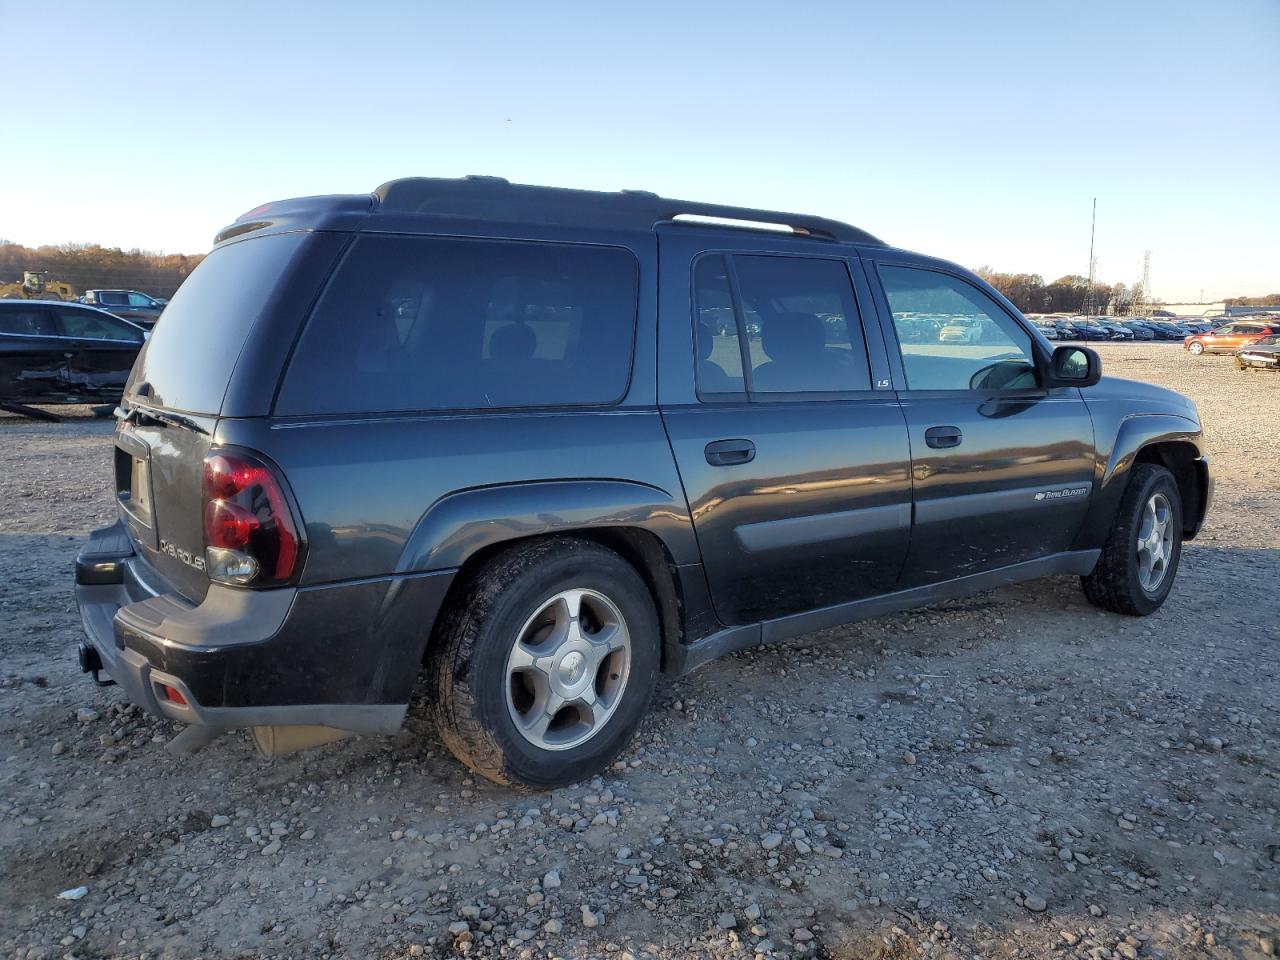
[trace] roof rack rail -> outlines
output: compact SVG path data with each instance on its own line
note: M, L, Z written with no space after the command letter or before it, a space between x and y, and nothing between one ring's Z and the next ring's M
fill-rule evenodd
M374 193L379 213L426 213L449 216L560 224L579 224L586 220L599 225L623 229L650 230L660 223L687 222L753 229L788 229L796 235L883 247L883 242L864 230L835 220L792 213L663 198L649 191L629 190L610 192L514 184L500 177L470 176L461 179L441 178L404 178L383 183Z

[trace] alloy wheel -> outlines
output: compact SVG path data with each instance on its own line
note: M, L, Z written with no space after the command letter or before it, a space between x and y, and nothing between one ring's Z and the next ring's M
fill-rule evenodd
M1143 589L1150 594L1156 592L1168 573L1173 550L1172 508L1164 493L1155 493L1149 499L1144 509L1137 536L1137 552L1139 581Z
M631 642L627 625L617 605L602 593L586 589L572 589L559 592L542 604L520 629L506 663L506 703L518 733L536 747L548 750L566 750L586 742L604 728L622 700L631 669Z

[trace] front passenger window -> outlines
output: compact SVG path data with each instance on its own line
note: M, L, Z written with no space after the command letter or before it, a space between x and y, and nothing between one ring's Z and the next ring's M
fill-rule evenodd
M895 324L908 390L1003 390L1036 388L1037 382L1031 336L1012 317L980 289L956 277L926 269L881 265L878 269Z

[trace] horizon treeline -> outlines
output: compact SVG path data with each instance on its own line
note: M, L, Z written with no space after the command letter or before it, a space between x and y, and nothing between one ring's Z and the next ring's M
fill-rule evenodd
M1004 273L985 265L977 268L975 272L998 290L1025 313L1082 313L1089 293L1089 278L1077 275L1066 275L1046 285L1041 275ZM1095 281L1092 288L1097 314L1111 313L1122 316L1132 312L1138 306L1158 306L1167 301L1156 298L1145 301L1141 299L1140 285L1129 286L1122 282L1113 284ZM1229 306L1280 306L1280 293L1257 297L1227 297L1224 302Z
M22 281L24 271L45 272L47 281L67 281L79 295L88 289L113 288L131 289L159 297L171 297L181 283L203 259L203 255L163 254L137 249L127 251L93 244L49 245L31 248L6 240L0 240L0 283Z

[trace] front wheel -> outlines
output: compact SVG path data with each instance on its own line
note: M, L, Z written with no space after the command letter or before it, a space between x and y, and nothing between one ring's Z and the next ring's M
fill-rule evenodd
M1087 598L1094 605L1114 612L1145 617L1159 609L1169 594L1178 568L1182 543L1182 521L1180 493L1173 475L1164 467L1142 463L1133 467L1114 525L1094 570L1081 581Z
M581 780L606 767L627 744L648 707L656 682L660 656L658 619L649 590L637 572L622 557L598 545L574 539L558 538L516 546L488 562L448 611L428 667L436 723L445 745L469 768L495 782L553 788Z
M1194 355L1199 356L1204 352L1204 348L1203 344L1197 341L1189 345L1188 350Z

